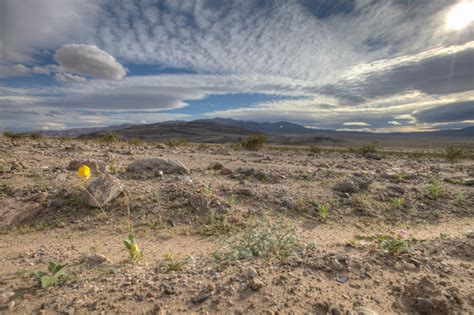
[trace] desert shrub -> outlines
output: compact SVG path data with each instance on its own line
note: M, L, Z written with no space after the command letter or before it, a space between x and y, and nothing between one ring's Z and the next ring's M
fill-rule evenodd
M451 145L445 148L445 156L447 160L451 161L455 161L460 159L464 156L464 152L461 148Z
M442 197L444 193L444 189L442 185L436 180L432 180L431 184L430 185L427 190L428 193L432 199L437 200Z
M255 135L251 135L241 142L242 147L246 149L247 150L257 151L263 148L264 143L267 141L267 137L265 135L261 134L253 134Z
M128 144L138 146L143 144L143 140L136 138L130 138L132 139L128 139L127 142Z
M312 153L318 153L322 152L322 149L320 147L316 146L310 146L308 149L309 152Z
M44 137L43 134L42 134L39 132L32 132L34 133L30 133L29 136L31 139L36 140L42 139Z
M170 147L174 147L185 146L189 143L188 142L185 138L171 138L165 141L165 143Z
M107 132L109 133L100 136L97 140L101 142L108 143L114 143L122 139L120 137L117 133L113 132Z
M228 234L239 229L236 225L229 222L226 216L217 214L216 209L211 209L205 217L203 223L197 231L201 234L210 236L213 235L217 235Z
M357 149L357 152L364 154L373 153L377 152L377 142L375 141L373 142L362 146Z
M320 222L324 222L323 223L327 221L329 217L329 207L326 205L319 205L317 209Z
M170 254L166 254L165 256L164 254L164 259L158 263L157 269L156 269L158 273L166 274L175 271L182 271L184 266L190 261L187 259L176 259Z
M223 251L214 253L215 258L219 259L242 260L247 260L255 258L262 258L267 260L276 259L280 260L288 257L300 255L303 251L309 247L314 247L314 244L305 243L301 235L297 231L296 226L280 219L276 222L271 222L266 219L258 219L255 223L251 225L242 233L238 239L232 240L227 244L227 248Z
M24 133L12 132L6 131L2 133L6 138L14 140L22 139L26 137L28 135Z

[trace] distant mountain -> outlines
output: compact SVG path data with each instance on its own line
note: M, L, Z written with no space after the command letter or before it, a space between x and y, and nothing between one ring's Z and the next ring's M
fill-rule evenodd
M117 131L125 129L136 125L132 124L123 124L119 125L116 125L104 127L82 128L77 128L61 130L44 130L38 131L42 134L46 136L67 137L77 137L83 135L102 132L106 132Z
M229 126L233 126L241 128L250 130L256 132L271 134L293 134L314 133L315 129L306 128L300 125L293 123L285 121L275 122L274 123L268 122L261 122L245 121L223 118L214 118L210 119L206 119L196 120L198 122L210 122Z
M136 125L125 129L113 131L126 138L136 138L152 140L156 140L174 138L184 138L191 142L204 143L202 142L211 143L236 142L255 132L249 130L233 126L224 125L211 122L195 121L186 122L180 121L175 121L171 122L166 122L142 125ZM93 137L103 135L109 131L100 131L85 135L81 137Z

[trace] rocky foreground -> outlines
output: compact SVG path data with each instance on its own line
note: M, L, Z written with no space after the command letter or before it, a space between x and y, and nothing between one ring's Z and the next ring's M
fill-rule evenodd
M178 313L221 314L474 314L474 186L474 164L472 159L447 160L441 156L392 154L298 149L266 148L257 153L219 145L188 145L171 148L157 143L98 142L54 139L0 139L0 312L8 314L174 314ZM130 212L135 235L143 255L136 263L132 262L123 242L130 231L127 208ZM86 164L92 172L89 179L77 177L77 169ZM67 265L55 274L48 270L48 262Z

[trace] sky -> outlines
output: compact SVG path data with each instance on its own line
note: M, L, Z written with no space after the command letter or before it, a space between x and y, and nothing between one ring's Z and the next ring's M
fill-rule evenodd
M451 0L234 0L187 1L125 0L0 0L0 130L25 131L92 127L133 123L151 123L170 120L189 120L218 117L257 121L290 121L310 128L382 132L417 131L461 128L474 125L474 0L457 1Z

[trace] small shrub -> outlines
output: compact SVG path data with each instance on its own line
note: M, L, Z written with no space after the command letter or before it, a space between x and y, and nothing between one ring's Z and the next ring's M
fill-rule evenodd
M318 210L319 220L324 223L325 222L328 220L329 216L329 207L326 205L319 205Z
M115 143L122 139L121 138L117 133L113 132L108 132L107 134L101 135L102 136L98 137L98 141L105 143Z
M297 233L296 226L280 220L274 223L270 222L265 219L259 219L244 232L241 234L239 239L230 241L227 250L220 252L219 251L214 253L215 258L219 259L242 260L247 260L255 258L262 258L267 260L274 259L280 260L292 256L298 256L306 249L310 247L314 247L314 244L306 244L303 240L302 236Z
M236 230L237 230L237 227L229 222L226 217L222 215L218 215L215 209L211 209L205 219L205 223L198 229L198 232L204 235L216 235L227 234Z
M42 134L39 132L32 132L34 133L30 133L29 136L30 138L34 140L38 140L44 138L43 134Z
M364 145L363 146L358 148L357 151L360 153L364 154L364 155L369 153L373 153L377 152L377 147L378 143L376 142L372 142L372 143Z
M257 151L263 148L264 143L267 141L267 137L265 135L261 134L253 134L255 135L251 135L241 142L242 147L246 149L246 150Z
M455 161L460 159L463 158L464 154L464 152L461 148L451 145L445 148L445 156L447 160L451 161Z
M21 133L5 131L3 134L6 138L14 140L22 139L26 137L28 135L24 133Z
M398 208L402 208L405 202L405 199L402 197L398 197L400 198L393 198L391 201L394 207Z
M128 144L136 146L139 146L143 144L143 140L136 138L130 138L132 139L128 139L127 142Z
M379 240L380 250L381 250L383 254L391 256L397 256L404 253L408 251L409 247L409 245L408 241L390 236L384 236Z
M173 138L166 140L165 144L166 143L169 147L176 147L185 146L189 143L188 142L185 138Z
M444 193L444 189L442 185L436 180L432 180L431 184L428 188L428 193L432 199L437 200L442 197Z
M63 264L54 262L49 262L48 267L49 274L41 271L37 271L33 273L36 278L40 281L42 288L47 288L51 286L55 286L59 284L73 278L64 270L67 264Z
M164 257L163 261L159 262L159 263L157 267L157 272L164 274L171 273L169 272L176 271L182 271L184 266L188 263L188 259L177 259L173 258L171 254L165 254Z
M317 146L310 146L308 149L308 150L310 153L314 153L315 154L320 153L322 152L322 148L321 148Z

